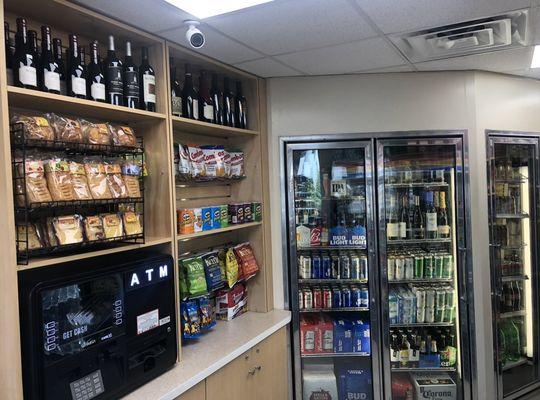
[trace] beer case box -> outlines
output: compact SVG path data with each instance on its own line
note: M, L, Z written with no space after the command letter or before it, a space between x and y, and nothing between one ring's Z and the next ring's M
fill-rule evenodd
M317 324L315 320L310 316L302 316L300 323L300 334L301 338L300 345L302 354L313 354L317 353L317 348L320 347L317 343L318 335L317 328Z
M340 400L350 400L354 399L363 400L373 400L372 386L373 386L370 361L353 361L347 360L345 361L336 361L336 368L335 368L338 381L338 392Z
M370 354L371 349L370 348L370 328L369 323L365 323L361 320L354 320L353 323L353 342L352 351L358 353L363 353Z
M318 363L316 364L306 364L303 371L303 400L338 400L337 383L333 364L326 364Z
M331 353L333 350L334 338L333 340L334 335L333 324L331 319L328 316L324 315L320 317L317 326L317 339L319 347L317 351L324 353Z
M338 319L333 321L334 327L333 339L334 341L334 353L352 353L353 349L353 325L351 321L344 319Z
M447 373L432 373L428 374L420 373L412 373L409 375L414 386L416 400L453 400L457 399L457 391L455 383Z
M422 368L440 368L440 355L431 353L422 356L419 361L419 367Z

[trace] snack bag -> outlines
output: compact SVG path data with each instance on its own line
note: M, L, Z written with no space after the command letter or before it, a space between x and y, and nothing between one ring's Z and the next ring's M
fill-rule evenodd
M192 176L190 157L188 147L181 144L177 144L178 156L178 161L177 168L178 168L176 172L181 180L189 180Z
M15 114L11 119L11 124L22 124L23 129L22 134L24 137L24 139L31 140L39 140L54 141L54 132L51 126L49 121L46 117L37 115L31 116ZM22 140L22 137L18 138Z
M38 233L36 227L32 224L27 224L26 226L22 225L18 226L17 229L18 243L17 241L18 251L34 250L42 248L43 246L39 238ZM26 244L26 238L28 238L28 244Z
M207 288L204 270L204 265L200 257L194 257L181 260L182 265L185 270L186 280L188 291L189 296L197 296L202 295L207 293Z
M85 169L83 164L73 161L69 161L69 168L73 185L74 195L74 199L81 200L88 200L92 199L92 198L88 184L88 178L87 180Z
M47 115L48 118L52 125L55 135L56 140L60 141L67 142L83 143L83 135L81 126L78 120L60 116L52 113Z
M215 319L209 299L205 297L198 299L198 306L200 321L201 331L205 331L209 330L216 325Z
M194 301L190 301L181 303L182 323L182 334L184 339L194 339L200 337L201 331L200 322L197 303Z
M240 273L239 272L239 266L233 248L229 248L226 252L226 256L225 263L226 267L227 285L231 288L236 284L239 278Z
M81 223L82 217L78 215L70 215L66 216L58 217L52 219L53 222L54 230L59 245L65 245L70 244L79 243L83 242L83 231Z
M224 248L220 248L217 253L221 272L222 285L224 286L228 285L228 282L226 268L226 249Z
M25 160L24 166L21 162L18 165L17 171L13 171L17 176L21 178L25 175L25 180L17 179L15 188L17 203L20 206L24 206L25 199L24 195L26 190L26 199L29 204L35 203L48 202L52 202L52 197L49 191L45 177L45 172L43 162L40 160L29 158Z
M133 129L127 126L123 126L108 124L109 131L112 139L112 143L117 146L132 147L137 147L138 143L135 135Z
M89 161L85 163L85 169L91 194L94 199L111 199L112 195L109 189L107 182L107 177L104 164Z
M204 159L204 153L202 149L198 147L194 146L189 146L188 149L190 162L191 172L192 177L196 179L205 178L206 174Z
M179 282L180 296L182 300L189 298L189 293L186 280L185 268L183 266L181 260L179 262Z
M142 173L141 166L135 162L131 161L126 161L122 166L122 178L125 184L127 192L128 197L133 198L138 198L142 197L140 186L139 179Z
M129 211L123 213L122 217L123 217L124 228L126 235L133 235L142 234L143 230L141 222L141 215L134 212Z
M204 267L208 291L214 291L223 286L220 265L218 256L217 252L211 252L206 254L201 257L204 264Z
M231 177L231 154L226 150L225 149L223 154L224 172L224 178L226 179Z
M249 243L243 243L234 247L235 254L236 254L240 262L243 274L243 279L247 280L255 275L259 271L259 267L251 246Z
M54 223L54 219L53 217L49 217L45 219L41 222L42 227L42 231L44 236L44 242L46 242L47 247L54 247L59 245L58 240L55 233Z
M107 183L108 186L113 198L124 198L128 197L128 194L126 186L122 178L121 172L122 172L120 165L116 163L109 163L105 164L105 168Z
M216 146L206 146L200 146L203 153L205 170L206 172L205 176L209 178L209 179L213 179L217 178L217 158L216 160L217 153Z
M123 226L122 221L118 214L106 214L102 215L103 226L105 235L105 238L109 239L110 238L115 238L123 236Z
M241 178L245 176L244 165L244 153L239 151L233 151L235 152L230 152L231 161L231 170L230 174L231 178Z
M229 154L225 150L223 146L215 146L215 165L216 175L218 179L220 179L228 177L225 165L225 160L226 154Z
M94 123L83 119L79 119L79 123L80 123L85 141L90 144L99 145L110 145L111 141L110 133L106 123Z
M89 216L84 219L84 225L86 237L88 241L93 241L105 239L105 234L102 219L98 216Z
M59 158L53 158L45 162L45 172L48 186L53 200L56 201L71 201L75 199L74 189L68 162Z

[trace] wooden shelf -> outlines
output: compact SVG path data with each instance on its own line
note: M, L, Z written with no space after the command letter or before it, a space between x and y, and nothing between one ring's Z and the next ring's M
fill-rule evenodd
M189 133L193 133L216 137L246 136L255 136L259 134L259 131L241 129L204 122L175 116L171 117L173 124L173 130Z
M178 235L178 240L180 241L185 240L217 234L225 232L228 232L252 227L262 225L262 222L253 222L241 224L231 225L224 228L216 229L188 234Z
M72 261L105 255L149 247L162 244L171 243L173 239L171 238L147 238L145 243L141 244L128 244L110 248L82 253L72 254L65 256L45 258L41 258L31 259L28 265L19 265L18 268L19 271L49 266Z
M103 121L124 122L141 122L165 120L166 115L158 113L107 104L90 100L80 99L62 95L43 92L36 90L21 88L13 86L8 86L8 101L10 107L22 108L47 112L56 112L62 114L73 115L83 117L97 118Z

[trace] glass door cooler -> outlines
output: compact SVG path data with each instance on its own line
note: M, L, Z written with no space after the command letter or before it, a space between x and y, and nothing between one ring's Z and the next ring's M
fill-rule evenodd
M380 398L378 330L377 310L372 309L377 297L377 272L375 267L375 231L374 227L371 140L328 143L290 143L286 145L287 190L288 244L290 279L290 304L292 311L292 342L294 359L295 395L296 400L359 398L368 400Z
M470 395L468 391L468 335L466 295L466 268L464 190L462 138L442 138L384 139L377 142L379 218L379 257L381 276L381 289L382 307L383 364L386 399L401 400L428 398L434 393L444 393L444 399L467 399Z
M540 386L538 362L538 309L537 240L537 194L535 189L537 184L538 152L538 138L495 134L488 134L488 169L490 228L490 254L492 285L493 326L495 350L496 379L499 399L514 399Z

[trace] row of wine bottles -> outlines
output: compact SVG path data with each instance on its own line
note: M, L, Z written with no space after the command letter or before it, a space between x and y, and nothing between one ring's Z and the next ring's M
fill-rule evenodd
M79 43L77 35L69 34L69 47L66 51L66 64L63 59L61 38L52 39L51 28L45 25L41 27L41 53L39 52L37 32L27 28L26 18L18 18L14 53L12 49L8 22L4 22L6 58L8 82L21 87L86 99L150 111L156 111L155 74L148 61L148 48L142 47L142 61L139 68L133 61L131 43L126 41L126 55L123 62L116 56L114 37L109 35L107 58L102 62L100 58L98 41L93 41L90 45L90 62L86 65L84 49Z
M211 87L209 84L209 79L206 71L200 71L199 84L198 92L194 87L192 73L190 64L185 64L185 71L184 84L182 89L177 77L177 71L174 63L174 59L171 58L170 62L171 68L171 106L173 115L202 121L222 125L244 129L248 129L247 112L247 104L246 99L243 95L241 82L236 81L236 94L234 95L231 90L231 83L229 78L225 77L223 81L223 91L218 87L218 74L212 74Z

